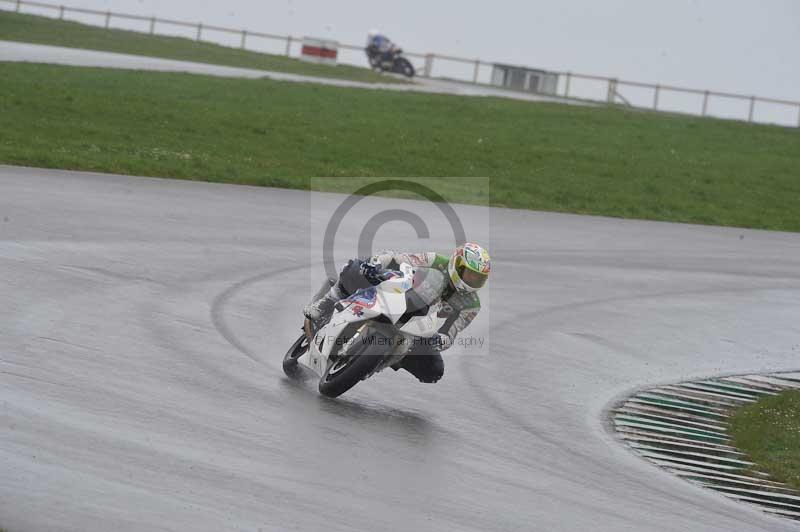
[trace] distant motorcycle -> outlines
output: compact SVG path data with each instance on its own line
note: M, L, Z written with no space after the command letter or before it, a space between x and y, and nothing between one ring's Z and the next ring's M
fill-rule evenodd
M366 50L367 55L371 68L385 72L389 72L401 74L412 79L415 75L415 70L411 62L402 55L402 49L394 46L389 52L385 53L379 51L369 46Z
M318 388L320 393L329 397L337 397L357 384L382 370L400 363L414 345L437 337L441 319L437 316L441 308L441 296L446 280L441 271L430 268L415 268L404 262L398 271L383 272L381 284L359 290L337 304L329 321L316 330L310 320L305 320L303 333L284 356L283 371L291 378L299 378L306 369L319 377Z

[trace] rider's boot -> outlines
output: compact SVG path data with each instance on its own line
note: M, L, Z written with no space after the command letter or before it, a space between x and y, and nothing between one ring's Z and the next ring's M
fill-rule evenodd
M332 314L336 303L345 297L338 282L331 286L331 289L320 298L313 301L303 308L303 313L306 318L317 324L325 322Z

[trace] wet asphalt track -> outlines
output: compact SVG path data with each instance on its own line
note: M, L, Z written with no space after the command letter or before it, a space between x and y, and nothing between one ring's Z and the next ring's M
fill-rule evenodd
M446 356L447 375L438 385L421 385L403 372L380 374L337 401L319 398L312 383L296 384L283 377L279 360L297 332L299 310L312 291L308 281L320 274L306 243L309 226L324 226L324 208L341 202L340 196L214 184L0 167L0 525L9 531L256 530L373 530L721 531L798 530L796 526L670 476L630 453L607 431L606 408L637 387L711 375L800 368L800 235L495 209L490 242L495 261L489 304L470 332L489 336L490 353L467 355L456 348ZM396 223L378 235L400 248L420 246L409 228ZM343 223L341 245L360 229L359 219ZM448 238L435 236L429 247L448 247ZM472 208L458 207L463 219L471 220ZM413 204L383 199L383 205Z

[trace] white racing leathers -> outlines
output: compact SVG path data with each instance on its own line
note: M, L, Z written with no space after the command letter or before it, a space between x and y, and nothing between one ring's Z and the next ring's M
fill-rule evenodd
M456 336L472 322L480 310L480 300L477 293L462 293L455 290L450 283L447 283L442 294L442 305L438 317L444 321L438 331L447 339L437 345L425 346L432 350L439 351L447 349L454 343ZM416 267L424 267L435 268L449 278L447 267L448 267L449 257L434 252L412 253L399 252L390 250L385 250L378 252L369 261L378 264L384 269L397 270L400 264L406 263Z

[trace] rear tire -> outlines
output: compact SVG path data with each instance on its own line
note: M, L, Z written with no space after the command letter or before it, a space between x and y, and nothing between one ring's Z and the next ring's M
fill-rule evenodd
M321 394L331 398L339 396L347 391L376 369L385 357L377 341L365 341L360 353L350 355L344 367L338 366L334 361L320 379L318 389ZM380 338L383 336L373 334L369 340Z
M297 359L308 351L309 343L306 334L302 334L295 342L284 357L282 366L285 374L289 377L295 379L301 376L302 370L298 364Z

